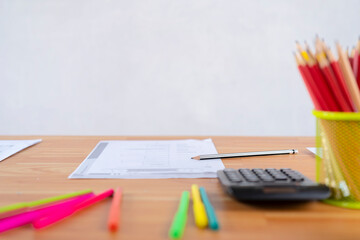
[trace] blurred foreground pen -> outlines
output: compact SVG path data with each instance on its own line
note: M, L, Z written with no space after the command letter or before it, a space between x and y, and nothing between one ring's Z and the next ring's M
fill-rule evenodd
M205 206L201 198L201 197L198 185L194 184L191 187L192 192L193 206L193 210L195 222L198 228L204 228L208 226L208 218L206 212Z
M47 215L42 217L42 218L35 219L32 223L34 228L39 229L43 228L47 226L55 223L65 218L70 216L75 213L92 205L104 199L113 195L114 191L113 189L110 189L100 194L94 196L74 205L68 206L68 208L66 209L53 209L53 213Z
M209 226L212 230L217 230L219 229L219 225L214 208L213 208L207 195L204 187L200 187L199 189L201 197L202 200L205 207L206 213L208 218Z
M251 152L233 153L217 154L201 155L193 157L192 158L192 159L199 160L208 160L213 159L228 158L245 157L256 156L275 155L291 154L295 154L299 152L298 151L297 149L290 149L286 150L281 150L265 151Z
M177 211L174 217L171 227L169 231L169 237L172 239L179 239L183 236L186 224L187 219L187 215L189 203L190 194L188 191L184 191L182 194L179 206Z
M120 206L122 199L122 190L121 188L117 188L116 192L114 193L112 202L108 219L108 226L109 230L113 232L117 231L120 225Z

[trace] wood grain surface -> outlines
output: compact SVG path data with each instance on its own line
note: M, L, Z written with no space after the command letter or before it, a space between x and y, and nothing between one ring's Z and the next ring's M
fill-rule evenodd
M45 229L37 231L28 225L0 234L0 239L26 240L31 239L41 240L58 239L168 239L168 231L179 202L182 191L190 189L193 183L204 186L215 209L220 223L220 230L216 232L206 229L199 230L195 225L191 209L189 209L187 225L183 239L242 239L246 240L259 239L360 239L360 211L339 208L319 202L311 202L292 204L254 204L237 202L224 193L217 179L152 179L146 180L98 179L68 179L68 177L85 158L100 140L133 140L186 139L192 138L201 139L211 137L219 153L297 148L300 154L294 155L267 156L229 159L223 160L226 167L239 168L289 167L300 171L311 179L315 179L315 156L305 148L314 146L314 138L308 137L243 137L201 136L167 137L65 136L1 136L0 139L30 139L43 138L42 142L14 155L0 163L0 206L26 201L30 201L90 188L97 194L109 188L123 187L121 226L118 232L112 233L107 230L107 218L111 200L106 200L78 213L73 216Z

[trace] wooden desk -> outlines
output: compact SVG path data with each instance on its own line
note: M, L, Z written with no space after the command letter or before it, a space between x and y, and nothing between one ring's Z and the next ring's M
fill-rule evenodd
M206 188L211 201L215 207L221 226L218 232L196 229L190 208L187 225L183 239L278 239L360 239L360 211L339 208L316 202L289 205L275 204L246 204L234 201L223 192L217 179L174 179L152 180L68 180L68 176L82 162L99 140L135 140L197 138L202 139L206 137L120 137L30 136L2 136L1 139L29 139L42 138L43 142L23 151L0 163L0 206L17 202L30 201L89 188L98 193L106 189L122 186L124 190L121 230L114 234L107 232L106 222L111 200L105 200L59 223L41 231L35 231L29 225L1 234L0 239L15 239L19 240L34 239L87 239L168 239L168 230L178 205L180 195L183 190L190 190L191 183L196 183ZM299 170L310 178L315 179L315 157L304 148L314 146L314 139L309 137L212 137L219 153L295 148L299 149L299 154L295 155L267 156L224 160L225 166L234 168L247 167L288 167Z

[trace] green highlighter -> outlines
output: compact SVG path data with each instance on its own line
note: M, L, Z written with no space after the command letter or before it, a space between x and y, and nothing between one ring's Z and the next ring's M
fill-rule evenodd
M15 211L28 208L50 203L57 201L63 200L74 197L86 194L92 192L92 190L87 189L89 190L84 190L80 191L52 197L44 199L36 200L37 201L27 202L17 203L9 205L2 207L0 207L0 215L5 214L9 212Z
M213 230L217 230L219 229L219 225L214 209L209 200L206 193L205 189L202 187L199 188L199 189L202 200L205 207L209 222L209 227Z
M169 233L170 238L174 239L178 239L182 237L186 225L188 208L189 204L190 194L188 191L184 191L182 194L180 202L179 207L174 217Z

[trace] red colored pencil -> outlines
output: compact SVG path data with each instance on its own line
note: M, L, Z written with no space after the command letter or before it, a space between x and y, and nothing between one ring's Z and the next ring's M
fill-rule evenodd
M359 55L360 47L360 39L359 39L356 47L355 48L354 58L353 63L353 67L354 75L356 79L358 86L360 86L359 83L360 85L360 71L359 67L360 69L359 63L360 65L360 53Z
M108 227L110 231L117 231L120 225L120 206L122 198L122 189L120 188L118 188L114 194L110 210L109 214L108 223Z
M338 81L333 72L326 57L325 53L324 53L320 42L318 41L316 45L316 56L320 67L324 75L326 80L335 96L336 101L339 105L341 111L348 112L352 112L352 108L351 107L347 102L343 93L340 88Z
M328 85L325 80L323 75L318 65L314 62L315 63L310 62L309 64L308 62L308 67L313 78L314 78L317 85L325 99L325 100L328 104L329 108L329 111L338 111L341 109L340 108L337 103L336 104L335 98L331 92Z
M333 111L341 111L341 108L335 97L333 92L331 88L325 79L325 77L320 68L318 65L319 64L316 64L312 66L316 73L318 78L319 84L324 88L324 92L326 97L326 100L329 102L330 108Z
M340 108L336 102L334 96L325 80L323 75L315 59L305 51L304 51L301 46L297 41L296 44L298 50L307 64L306 66L309 70L312 77L313 78L316 85L324 99L327 104L328 108L328 111L339 111Z
M316 110L324 111L328 111L329 109L326 104L326 102L323 98L312 77L308 69L304 60L299 55L295 53L295 58L298 68L303 80L312 100Z
M329 59L330 65L334 73L334 74L338 80L339 86L344 95L345 98L349 106L351 107L352 111L355 111L354 105L348 88L347 87L342 71L340 68L338 61L337 62L331 50L327 47L326 47L324 48L328 59Z
M357 79L358 86L360 86L360 51L359 49L358 56L359 54L358 59L358 70L356 79Z

